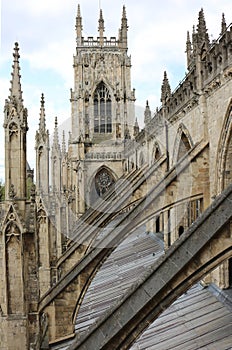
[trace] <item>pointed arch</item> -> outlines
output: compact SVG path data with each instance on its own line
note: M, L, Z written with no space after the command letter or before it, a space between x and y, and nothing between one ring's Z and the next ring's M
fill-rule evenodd
M191 137L189 132L185 125L181 123L178 128L176 138L174 143L173 156L173 164L174 164L180 160L193 146L194 144Z
M7 291L8 298L7 299L7 313L12 315L15 314L20 314L24 312L24 295L23 272L22 235L22 232L25 231L25 223L21 222L17 213L13 205L10 205L8 209L7 213L3 222L3 228L5 251L5 279Z
M112 133L112 101L111 97L110 92L106 85L102 80L97 86L95 90L93 95L94 113L94 133Z

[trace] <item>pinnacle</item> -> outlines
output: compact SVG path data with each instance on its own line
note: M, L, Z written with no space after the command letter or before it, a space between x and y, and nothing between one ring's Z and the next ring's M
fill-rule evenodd
M164 77L161 89L161 101L166 100L166 98L170 96L171 94L171 90L168 78L167 77L167 73L168 72L164 71Z
M19 57L20 59L19 50L19 46L18 42L15 42L14 50L13 55L13 64L12 66L13 70L11 74L12 76L10 92L10 97L13 98L13 97L17 100L22 102L22 93L20 80L21 76L20 74Z
M41 97L41 101L40 116L39 129L44 132L45 132L46 127L45 114L45 109L44 105L45 105L44 95L42 92Z
M99 30L102 29L104 30L104 22L102 9L100 9L99 24Z
M227 27L227 26L224 13L222 13L222 17L221 28L221 34L222 34L226 31Z
M82 24L82 20L80 8L80 4L78 4L77 14L76 21L76 28L77 44L79 45L81 44L82 34L82 28L83 30Z
M104 21L103 16L102 9L100 9L100 15L98 23L99 22L98 32L99 31L100 41L101 47L103 44L103 34L105 29L104 26Z
M58 124L57 117L55 117L55 123L54 132L53 143L53 147L57 148L55 149L60 149L59 141L58 130Z
M206 25L204 14L203 8L202 7L199 13L198 22L197 30L199 37L200 42L206 42L207 45L209 42L209 40Z

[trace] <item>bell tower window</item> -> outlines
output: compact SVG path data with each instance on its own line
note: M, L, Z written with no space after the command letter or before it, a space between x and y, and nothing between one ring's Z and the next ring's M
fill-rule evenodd
M111 133L112 131L112 106L111 97L108 90L103 82L101 82L96 89L94 95L94 132L97 133Z

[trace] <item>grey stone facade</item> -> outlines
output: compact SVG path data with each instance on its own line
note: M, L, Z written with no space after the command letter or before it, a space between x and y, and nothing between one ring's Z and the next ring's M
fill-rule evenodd
M61 145L58 135L58 122L56 117L52 143L46 125L45 98L42 94L38 129L35 136L36 185L28 185L26 156L28 121L27 110L24 106L20 81L19 46L15 44L13 56L13 67L9 98L5 101L4 118L5 142L5 200L0 203L1 228L0 245L0 335L1 349L47 349L49 343L73 334L76 315L91 280L108 254L115 248L111 246L93 253L91 249L109 232L109 237L117 245L129 231L130 225L146 222L147 231L159 233L164 238L165 250L169 248L209 206L217 196L231 183L232 168L232 55L231 51L232 27L227 27L223 15L219 40L210 43L203 11L199 13L197 29L193 31L191 40L188 32L186 47L188 72L178 87L172 92L166 71L161 88L161 98L162 106L153 113L147 100L144 115L145 128L140 132L134 111L135 91L131 86L131 58L128 54L127 25L126 11L124 6L118 37L108 38L104 36L105 29L102 9L99 18L98 37L83 38L81 10L78 5L76 20L76 51L74 57L74 86L71 92L71 130L67 150L64 138ZM229 288L232 284L232 267L231 258L226 260L205 278L206 283L214 282L221 288ZM109 223L119 221L122 214L127 229L117 228L114 232ZM134 219L129 213L138 213Z

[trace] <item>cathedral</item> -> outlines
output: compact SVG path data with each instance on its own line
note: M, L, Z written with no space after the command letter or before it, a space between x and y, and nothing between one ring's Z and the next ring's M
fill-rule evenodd
M98 21L98 37L83 37L82 14L78 4L75 27L76 45L73 64L75 82L70 94L71 110L71 128L68 141L63 131L63 139L59 140L59 130L57 117L52 140L46 126L46 96L41 96L38 128L35 137L36 178L34 182L33 173L27 161L27 134L30 117L23 100L21 84L19 44L15 42L9 97L5 100L4 113L5 150L5 183L0 205L1 240L0 247L1 274L0 295L0 346L2 350L49 349L52 345L69 338L75 337L75 323L87 290L101 267L113 251L129 234L142 225L147 233L162 240L165 254L189 238L191 230L198 224L206 211L219 201L222 192L227 199L232 178L232 49L232 26L227 26L224 13L218 40L210 41L203 10L199 11L198 22L192 33L187 32L186 55L188 72L175 90L171 91L167 72L164 73L161 89L161 107L152 112L147 100L144 112L144 128L140 130L135 114L135 90L131 85L131 58L128 54L128 27L126 9L123 5L120 28L117 37L106 37L103 13L101 9ZM209 247L217 242L216 249L209 248L210 262L197 270L195 281L200 281L207 286L212 284L221 290L232 289L231 217L227 217L216 233L223 233L220 239L213 237ZM105 345L104 349L129 349L129 345L115 344L115 338ZM94 350L104 348L76 344L69 348ZM198 241L203 241L207 235L203 230ZM227 206L232 213L231 201L227 200ZM186 291L181 289L176 298ZM193 259L198 257L191 252ZM214 253L220 248L220 253Z

